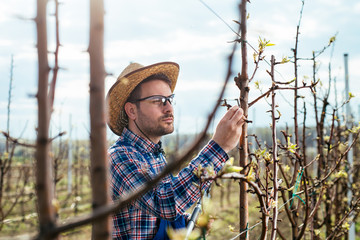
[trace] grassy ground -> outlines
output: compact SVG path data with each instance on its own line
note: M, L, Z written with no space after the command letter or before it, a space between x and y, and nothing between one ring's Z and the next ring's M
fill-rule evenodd
M33 187L29 185L27 188L32 189L28 195L18 196L19 198L17 205L16 204L11 213L5 220L5 222L0 230L0 240L7 239L30 239L37 234L38 220L36 206L36 199ZM73 192L69 195L67 191L66 179L59 182L57 186L57 201L60 209L58 213L59 215L59 223L71 217L81 214L90 212L91 208L91 191L88 178L84 176L83 185L77 193ZM87 238L91 233L91 227L87 226L86 227L77 229L64 234L63 235L62 239L91 239L91 237ZM8 197L5 194L4 209L8 209L12 202L15 201L14 197ZM16 193L16 190L11 191Z
M222 189L217 186L213 186L211 197L211 202L212 206L209 210L211 215L215 217L215 220L211 226L211 229L206 239L210 240L227 239L231 239L239 234L239 187L238 183L230 180L222 181ZM257 202L255 196L249 195L249 204L251 204L249 208L249 226L253 226L257 221L260 214L258 208L255 207ZM261 226L258 226L249 232L250 236L251 236L253 232L259 232ZM228 197L229 190L231 192ZM230 188L228 187L230 183Z
M223 240L231 239L239 234L239 187L238 183L231 180L223 180L221 183L223 187L213 186L211 193L211 203L208 208L203 209L215 218L210 231L206 238L209 240ZM36 235L38 223L36 215L32 215L23 221L21 219L5 224L0 232L0 240L11 239L20 240L31 239ZM259 238L261 231L261 224L256 225L260 220L261 214L258 205L258 201L256 196L249 194L249 228L256 226L248 232L250 240L254 240ZM89 225L61 234L61 239L70 240L74 240L91 239L91 226ZM59 212L61 221L71 217L75 216L74 205L73 199L68 197L64 193L58 197L61 203L68 202L62 206L62 210ZM78 214L90 212L90 188L83 189L83 194L78 204ZM286 239L291 239L291 228L284 211L280 208L279 220L280 218L279 227ZM26 204L26 209L32 209L32 212L36 212L34 198ZM13 217L19 216L19 210L16 210ZM299 200L295 199L294 204L302 204ZM306 235L303 239L310 239ZM359 223L356 228L360 228ZM268 228L271 229L271 223ZM280 201L279 206L283 203Z
M238 234L229 230L229 225L233 226L236 230L238 227L239 215L238 211L239 207L238 198L238 185L235 181L231 184L230 195L230 202L228 202L226 198L227 192L227 183L224 182L223 193L221 188L214 186L211 195L211 201L212 205L211 209L204 209L216 218L207 239L230 239ZM30 217L24 221L15 221L4 225L0 233L0 240L7 239L30 239L36 234L37 228L37 219L36 215ZM91 237L91 226L88 225L62 234L61 239L69 240L90 239ZM90 211L90 192L86 191L87 198L84 195L79 203L78 209L79 213L85 213ZM74 216L74 209L70 207L71 201L67 200L68 204L59 212L61 220ZM35 211L35 201L27 203L27 207ZM57 198L59 198L60 202L64 202L68 198L63 194ZM255 208L250 208L250 216L254 216L253 209ZM221 195L226 196L223 200L223 204L221 204Z

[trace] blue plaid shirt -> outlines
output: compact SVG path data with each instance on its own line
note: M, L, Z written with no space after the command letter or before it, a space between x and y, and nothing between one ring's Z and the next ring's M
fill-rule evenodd
M203 149L196 158L191 161L188 166L183 169L174 177L170 175L166 177L151 190L129 205L113 215L113 233L112 235L114 239L152 239L155 235L157 231L160 217L173 222L179 215L185 215L185 211L191 207L200 197L200 191L196 184L199 184L199 179L194 173L198 168L199 165L205 167L211 163L214 167L215 172L218 172L222 167L228 156L218 144L211 140ZM119 139L109 149L111 178L110 182L112 199L117 200L128 193L136 191L139 187L160 173L166 165L166 160L162 153L157 150L159 146L135 134L125 127L123 132Z

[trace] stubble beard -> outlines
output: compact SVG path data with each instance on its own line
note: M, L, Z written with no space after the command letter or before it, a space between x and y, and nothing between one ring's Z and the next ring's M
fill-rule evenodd
M149 119L145 117L147 116L142 115L139 119L139 122L142 129L146 135L155 137L159 137L172 133L174 130L174 124L173 126L174 121L170 123L163 122L163 119L171 117L174 119L173 115L171 114L167 114L160 117L155 121L157 122L149 122Z

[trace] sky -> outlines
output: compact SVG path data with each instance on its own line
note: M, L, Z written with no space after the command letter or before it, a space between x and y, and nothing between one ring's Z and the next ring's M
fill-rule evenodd
M226 74L227 59L232 47L232 42L236 37L231 28L236 30L238 26L233 20L239 20L238 1L194 0L171 1L167 0L135 0L131 1L117 0L105 0L105 69L109 75L105 79L106 93L121 72L131 61L147 65L163 61L174 61L180 64L180 74L176 89L175 128L179 133L195 133L201 130L204 122L214 105ZM12 136L30 139L35 139L37 119L37 103L34 97L37 91L37 75L36 26L32 20L36 15L36 0L0 0L0 130L6 131L8 98L11 63L11 56L13 56L13 85L11 99L10 130ZM351 109L355 116L359 116L360 78L360 2L356 0L305 0L300 28L298 56L304 58L310 58L313 51L318 51L328 44L330 38L336 34L336 43L319 56L317 77L322 81L318 91L319 98L328 87L328 67L331 62L331 77L336 80L336 86L332 85L330 103L335 107L335 92L339 102L343 101L345 93L344 86L344 54L349 53L349 70L350 90L355 97L351 102ZM72 138L87 138L89 134L89 56L87 52L89 41L89 0L62 0L59 11L60 19L60 41L59 64L61 68L58 75L54 108L51 123L51 136L63 131L71 132ZM250 85L250 102L271 86L271 80L265 70L270 70L269 62L272 54L279 61L285 57L292 57L295 44L296 27L299 22L301 4L300 0L253 0L248 5L248 46L249 76L254 69L251 46L257 49L259 36L276 45L265 48L265 61L261 62L254 78ZM263 127L270 127L269 100L262 99L249 109L249 120L254 121L248 128ZM292 107L293 91L282 91L275 96L281 116L278 125L292 124L293 112ZM48 1L48 30L49 64L53 66L53 56L51 52L55 47L54 1ZM291 63L276 66L276 80L285 82L294 79L294 67ZM311 61L299 61L299 79L309 83L312 76ZM234 99L239 97L239 90L231 79L227 87L225 99ZM304 97L308 112L313 112L313 102L308 90L301 90L300 94ZM241 70L241 54L238 46L233 67L233 77ZM221 107L209 131L214 131L217 123L227 109ZM108 139L116 139L115 135L108 131ZM255 87L255 82L259 82L261 91ZM208 9L205 4L215 11L218 16Z

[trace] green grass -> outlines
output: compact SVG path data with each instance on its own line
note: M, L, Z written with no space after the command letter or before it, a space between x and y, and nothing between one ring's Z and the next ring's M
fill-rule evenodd
M240 231L239 226L239 186L237 182L233 181L230 182L231 186L230 191L230 202L227 201L226 197L224 197L223 202L223 207L221 207L221 194L227 195L228 188L227 185L229 180L222 182L223 186L223 191L222 193L220 187L214 186L213 185L211 201L213 205L210 210L210 214L215 217L215 220L211 227L211 229L206 239L212 240L219 239L230 239L238 235ZM249 227L255 225L261 214L256 206L257 202L257 198L254 196L249 194ZM260 232L261 226L259 225L253 230L249 232L250 236L255 232ZM230 231L230 225L234 229Z

